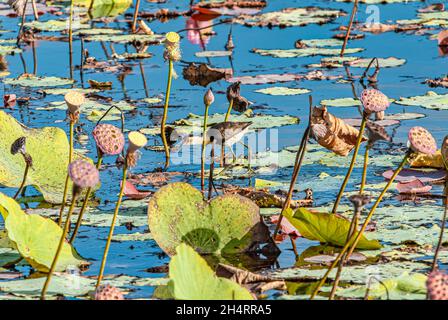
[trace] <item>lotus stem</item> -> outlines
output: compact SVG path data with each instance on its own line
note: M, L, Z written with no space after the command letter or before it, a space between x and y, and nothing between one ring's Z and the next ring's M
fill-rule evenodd
M27 177L29 172L29 170L31 166L29 162L27 161L25 161L26 164L24 173L23 178L21 184L19 188L13 197L13 199L17 199L20 194L21 194L24 189L26 182Z
M127 170L127 163L126 159L123 168L123 174L120 191L117 202L115 208L111 224L107 240L106 245L101 263L100 269L96 285L96 289L100 286L103 276L107 258L112 238L114 231L116 221L121 204L124 192L126 182Z
M343 57L350 35L354 19L356 13L358 8L358 0L355 0L354 3L351 13L350 20L347 30L344 40L341 50L340 55L340 57Z
M230 116L232 108L233 108L234 100L235 99L231 99L229 105L228 109L225 116L224 122L227 122Z
M63 211L64 211L67 198L69 181L69 175L67 172L65 183L63 197L58 220L58 224L60 227L62 223ZM73 159L73 146L74 126L74 121L70 120L70 132L69 141L70 139L69 146L69 156L68 163L71 163Z
M136 27L138 15L140 3L140 0L137 0L136 3L136 4L133 17L132 29L131 29L133 33L136 31Z
M329 268L320 281L310 297L310 299L314 299L314 298L318 293L323 284L325 283L330 273L338 263L343 255L347 252L352 242L352 246L346 257L349 258L352 252L357 245L361 237L372 217L377 207L381 201L387 191L397 176L401 171L405 165L412 151L408 150L408 151L400 164L393 174L374 204L366 218L359 232L355 232L352 236L350 240L344 246Z
M172 80L173 62L172 60L169 60L169 67L167 85L166 92L166 96L161 127L161 134L165 152L166 160L165 165L165 169L168 168L170 159L170 152L166 136L166 124L168 111Z
M365 115L363 115L361 124L357 140L354 151L349 168L349 169L345 177L342 185L339 191L337 198L333 207L332 212L333 214L337 212L337 209L339 204L341 200L349 179L353 170L355 165L358 152L362 141L364 130L366 125L367 119Z
M215 148L214 150L215 144L213 140L210 154L211 160L209 172L209 176L208 195L208 200L211 200L212 195L213 183L214 162L215 152Z
M363 171L361 183L359 194L363 194L364 189L366 184L367 171L368 163L369 152L369 148L367 145L365 149L364 160Z
M33 13L36 21L39 20L38 9L37 11L36 1L34 0L32 0Z
M78 217L76 225L73 231L70 239L69 242L71 244L73 243L76 237L78 231L82 223L82 221L83 215L87 207L89 200L91 194L92 188L87 188L86 193L84 201L80 211L78 215ZM102 156L101 152L98 152L98 158L97 162L96 167L99 171L102 161Z
M445 197L444 200L444 212L441 223L441 228L439 237L436 249L435 248L434 258L432 263L431 272L436 270L438 266L437 265L437 261L440 249L441 249L443 241L443 234L444 234L447 215L448 209L448 201L447 197L448 189L448 180L445 185L444 192Z
M210 105L211 104L206 104L205 109L204 119L203 126L203 136L202 143L201 164L201 190L204 194L205 190L205 161L206 141L206 133L207 127L208 113Z
M26 0L25 3L22 15L21 20L20 28L19 29L17 38L16 43L17 47L19 45L21 38L21 36L24 24L26 20L26 8L28 1L29 0Z
M75 0L71 0L70 3L69 30L69 57L70 75L70 79L73 79L73 32L72 28L73 12L74 3L72 2Z
M304 156L306 152L306 148L309 138L311 127L312 105L312 96L309 96L309 121L308 126L305 131L302 137L299 148L296 155L294 168L287 196L284 203L272 238L275 239L280 227L285 211L290 208L290 202L292 198L292 195L297 178L300 172L301 166L303 162Z
M53 274L56 268L57 263L64 244L66 236L67 236L70 223L71 216L74 210L75 205L76 203L76 199L78 195L78 191L74 192L73 193L72 202L69 209L67 216L66 221L60 240L50 269L48 274L43 288L41 294L41 300L45 300L46 293L48 289Z

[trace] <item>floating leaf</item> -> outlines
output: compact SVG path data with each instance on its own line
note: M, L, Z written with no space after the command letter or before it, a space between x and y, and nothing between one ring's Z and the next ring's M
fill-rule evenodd
M2 216L5 221L5 227L7 231L8 237L14 244L21 256L35 269L42 272L48 272L51 265L62 234L62 229L53 220L36 215L28 215L23 212L18 204L13 204L11 199L0 192L0 204ZM66 242L64 242L56 268L57 271L63 271L70 267L86 264L86 262L75 257L71 245Z
M424 108L438 110L448 110L448 94L438 94L432 91L428 91L425 95L406 98L401 98L395 102L398 104L410 106L420 106Z
M19 187L22 181L23 174L25 169L25 163L22 157L18 155L11 155L10 149L13 142L20 137L26 137L26 149L33 159L33 169L29 171L25 185L31 185L37 188L48 202L53 203L61 203L68 163L69 144L66 134L62 129L54 127L46 127L39 129L31 129L26 127L19 123L16 119L4 112L0 110L0 136L3 137L0 141L0 184L9 187ZM75 151L75 158L84 158ZM69 188L71 191L71 181Z
M102 42L100 41L119 43L123 43L123 44L135 42L139 42L149 44L160 44L164 40L164 36L153 34L155 35L137 34L102 34L100 35L93 35L85 37L85 41L97 41Z
M69 29L69 21L67 20L49 20L45 21L37 20L33 20L33 21L24 23L24 27L25 27L38 30L40 31L57 32L67 30ZM86 24L78 23L72 23L74 24L72 26L73 30L90 28L90 25Z
M286 82L295 81L304 77L302 75L289 73L283 74L259 74L252 76L246 76L234 77L227 80L232 83L236 82L240 82L243 84L265 84L282 82Z
M420 180L422 182L432 182L432 183L441 181L445 178L446 174L445 170L426 170L406 169L402 169L395 179L395 181L404 183L409 182L416 180ZM393 173L393 170L389 170L383 173L383 178L390 179Z
M198 57L204 58L204 57L208 58L215 57L225 57L230 56L232 55L232 51L201 51L194 54Z
M180 244L176 249L176 255L170 260L169 273L170 281L168 285L172 294L176 299L185 300L254 300L249 291L232 281L224 278L217 277L204 259L196 252L192 248L185 244Z
M99 0L101 1L95 0L74 0L74 6L82 6L88 8L89 17L93 19L97 18L106 17L114 17L119 15L125 12L129 8L132 3L132 0Z
M427 193L432 189L432 185L426 185L426 186L419 180L417 179L412 181L403 183L404 182L399 182L397 185L397 190L401 193L409 194L410 193L412 194Z
M407 60L393 57L388 57L390 58L378 58L378 62L381 69L382 68L397 67L405 64ZM352 67L365 68L368 66L372 59L368 58L362 58L364 59L359 59L351 61L347 61L346 64Z
M278 58L287 58L304 57L320 55L327 56L331 56L340 53L340 49L326 48L304 48L302 49L254 49L253 52L259 54L263 56L270 56ZM361 48L349 48L344 51L348 54L356 53L364 50Z
M69 85L74 83L74 80L69 79L65 78L53 77L39 77L29 74L24 74L15 79L8 78L3 80L4 83L10 85L17 85L25 87L52 87Z
M270 87L268 88L267 88L255 90L255 92L271 95L278 96L298 95L308 93L311 91L307 89L296 88L280 87Z
M311 212L304 208L300 208L294 213L290 210L285 212L285 216L300 233L304 237L311 240L316 240L322 243L327 243L339 246L343 246L345 245L350 225L351 222L335 214L331 214L319 212ZM377 240L368 240L363 234L357 245L357 249L365 249L369 250L382 248L380 244Z
M204 202L202 193L187 183L178 183L167 184L158 190L150 200L148 207L148 220L150 229L155 241L169 255L175 254L175 248L183 241L202 253L241 252L248 250L253 246L255 238L259 240L267 236L269 232L264 224L260 221L259 208L249 199L236 195L226 195L215 198L210 203Z

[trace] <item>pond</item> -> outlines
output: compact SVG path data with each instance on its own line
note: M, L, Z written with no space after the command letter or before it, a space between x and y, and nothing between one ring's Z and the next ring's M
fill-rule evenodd
M325 56L338 56L342 41L312 49L312 54L303 56L299 50L290 57L280 57L289 49L294 49L298 40L331 39L348 25L353 3L334 0L300 0L267 1L266 7L249 10L247 16L229 15L185 14L190 8L189 1L141 1L139 13L148 13L144 21L158 36L174 30L180 34L181 61L175 62L167 124L204 113L203 97L209 87L213 88L215 99L209 110L210 115L226 113L229 103L225 93L232 79L222 79L205 86L191 85L182 72L189 63L205 63L214 68L232 69L234 78L285 74L296 75L284 82L248 83L241 83L241 95L251 102L250 108L257 114L271 115L255 130L250 131L251 138L268 140L252 149L254 174L248 178L237 173L224 179L215 179L218 189L224 184L244 187L256 185L261 179L279 182L270 189L287 191L293 170L295 151L307 127L310 94L316 106L326 99L353 98L353 91L359 96L364 88L358 80L366 68L353 66L330 68L317 66ZM114 34L83 35L84 41L79 40L81 30L113 29L129 35L134 9L125 5L121 10L118 2L113 6L99 7L96 18L89 19L85 7L75 6L74 24L75 28L73 43L73 84L62 84L59 80L47 87L43 83L48 77L71 78L67 27L62 23L61 31L34 30L35 42L20 42L21 52L5 48L8 74L1 79L3 95L14 94L25 102L3 110L30 128L59 127L69 135L64 95L69 88L84 88L91 95L89 80L111 83L111 89L96 91L91 100L101 104L90 104L75 127L75 150L96 161L96 145L91 133L100 115L112 104L124 107L126 131L139 130L149 138L136 167L130 170L131 180L139 190L155 191L168 182L186 181L200 190L200 149L183 149L186 154L173 153L166 180L156 184L146 183L139 175L160 171L165 165L165 155L158 131L162 118L168 71L163 44L151 45L144 51L151 55L141 59L113 58L137 51L133 44L114 42ZM414 103L399 99L426 95L428 90L446 96L446 88L429 86L424 80L446 76L447 59L437 44L437 36L448 19L445 11L437 11L441 18L425 23L417 21L418 28L406 31L373 32L359 29L373 14L383 25L407 25L405 21L416 19L428 2L395 1L360 1L353 32L365 36L348 42L345 56L369 59L376 57L396 65L380 68L377 88L393 101L385 114L402 118L385 126L394 143L380 142L369 152L373 164L368 167L366 191L375 200L385 184L382 173L398 166L405 152L409 129L420 125L430 131L440 148L446 132L448 96L431 99L425 96ZM375 218L376 230L367 232L367 238L378 239L384 245L380 250L359 251L368 258L367 262L352 265L342 279L345 287L350 280L359 285L365 283L368 275L362 268L369 267L384 280L400 277L404 272L426 274L431 266L433 248L437 243L443 209L441 197L415 197L404 201L394 183L379 206ZM148 198L136 200L124 198L104 274L129 276L117 285L128 292L126 299L151 298L157 285L165 283L166 268L157 268L169 264L170 259L148 233L147 212ZM80 256L92 264L81 274L86 277L98 275L111 218L120 188L121 171L115 167L115 157L105 157L101 170L101 186L95 193L96 205L88 211L88 222L82 225L74 245ZM336 156L310 139L293 197L303 200L306 187L313 190L314 208L330 212L352 157ZM309 288L327 269L319 262L302 274L298 267L304 258L325 252L319 242L301 237L293 238L296 254L287 236L278 246L282 252L267 266L252 268L256 272L292 279L307 279L302 283L287 282L288 290L268 290L265 296L270 299L303 299L310 293ZM263 13L306 7L317 7L342 12L324 23L278 26L245 26ZM21 21L2 0L0 11L2 46L14 46ZM22 205L30 213L57 218L59 206L43 202L37 189L28 186ZM365 147L364 143L360 149L357 163L340 204L339 213L351 217L351 204L347 197L359 191ZM38 3L39 21L66 20L70 2ZM340 107L338 101L324 101L332 115L344 119L361 119L356 103ZM12 281L43 276L23 261L3 271L21 271L22 276ZM201 52L224 51L230 31L235 47L230 56L201 57ZM3 280L0 284L2 298L39 298L36 292L21 294L4 288ZM31 72L41 78L28 87L10 80ZM83 49L98 62L96 68L80 67ZM281 207L261 210L272 233L275 228L270 216L280 213ZM161 9L184 14L170 18L147 18ZM261 90L276 87L307 89L287 94ZM425 298L424 292L397 292L399 298ZM442 195L444 186L438 181L429 192L433 195ZM438 267L447 269L448 255L442 250ZM27 12L25 30L29 29L34 18L30 5ZM18 188L0 187L2 193L12 197ZM322 79L308 79L304 76L314 71L322 72ZM120 127L120 118L115 114L107 122ZM238 149L237 156L247 156L245 149ZM110 17L110 10L117 10L118 15ZM68 294L67 298L86 298ZM263 159L267 152L272 157ZM239 113L232 112L230 119ZM381 294L375 298L386 298Z

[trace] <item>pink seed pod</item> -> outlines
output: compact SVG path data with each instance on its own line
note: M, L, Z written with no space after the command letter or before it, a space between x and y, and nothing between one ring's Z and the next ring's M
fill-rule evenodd
M410 129L408 135L409 147L415 152L432 155L437 151L437 145L435 140L431 134L424 127L417 126Z
M99 173L96 167L92 164L86 161L82 160L75 160L69 164L68 171L69 175L75 186L76 186L82 189L87 188L91 188L99 183Z
M448 300L448 275L442 272L437 270L430 273L428 276L426 284L428 292L428 296L430 300Z
M363 105L366 112L370 114L371 113L380 112L385 110L389 107L390 103L386 95L385 95L381 92L379 90L373 89L366 89L362 91L360 99Z
M110 124L98 124L94 129L92 133L98 147L103 154L108 155L116 155L122 152L125 143L125 139L123 134L120 129Z
M94 299L97 300L124 300L123 294L122 293L118 288L111 286L108 284L100 286L95 292L95 295Z

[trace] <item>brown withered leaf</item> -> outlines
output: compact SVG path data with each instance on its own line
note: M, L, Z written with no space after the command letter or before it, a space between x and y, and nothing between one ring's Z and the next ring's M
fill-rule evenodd
M217 2L206 2L202 3L202 2L198 3L197 6L203 8L207 8L211 9L216 8L224 8L222 7L231 8L235 7L244 8L264 8L267 4L265 0L260 1L256 0L225 0L227 1Z
M96 89L104 90L108 90L112 88L112 82L110 81L105 82L101 82L94 80L89 79L88 82L91 87L91 88Z
M279 190L274 193L269 192L267 189L256 189L252 187L242 187L227 185L223 187L224 193L237 194L245 197L250 199L256 203L260 208L282 208L284 202L286 198L286 195L284 191ZM313 202L313 199L301 199L299 200L291 200L290 206L293 208L312 206Z
M428 79L424 82L427 84L431 87L443 87L448 88L448 76L446 76L444 77L432 79Z
M194 63L190 63L188 66L183 69L183 75L184 79L188 80L191 85L199 85L204 87L208 86L212 82L214 82L223 79L228 79L232 77L233 73L232 69L228 68L213 68L204 63L198 65Z
M135 174L130 174L127 180L133 184L139 185L146 186L150 185L158 187L167 184L173 176L184 175L186 174L182 172L149 172L151 173Z
M327 109L324 105L323 107L314 107L312 113L311 125L312 133L314 137L320 145L332 151L338 155L345 156L349 154L349 153L355 146L359 132L359 130L347 124L341 119L336 117L327 111ZM362 141L366 141L368 138L363 137Z

